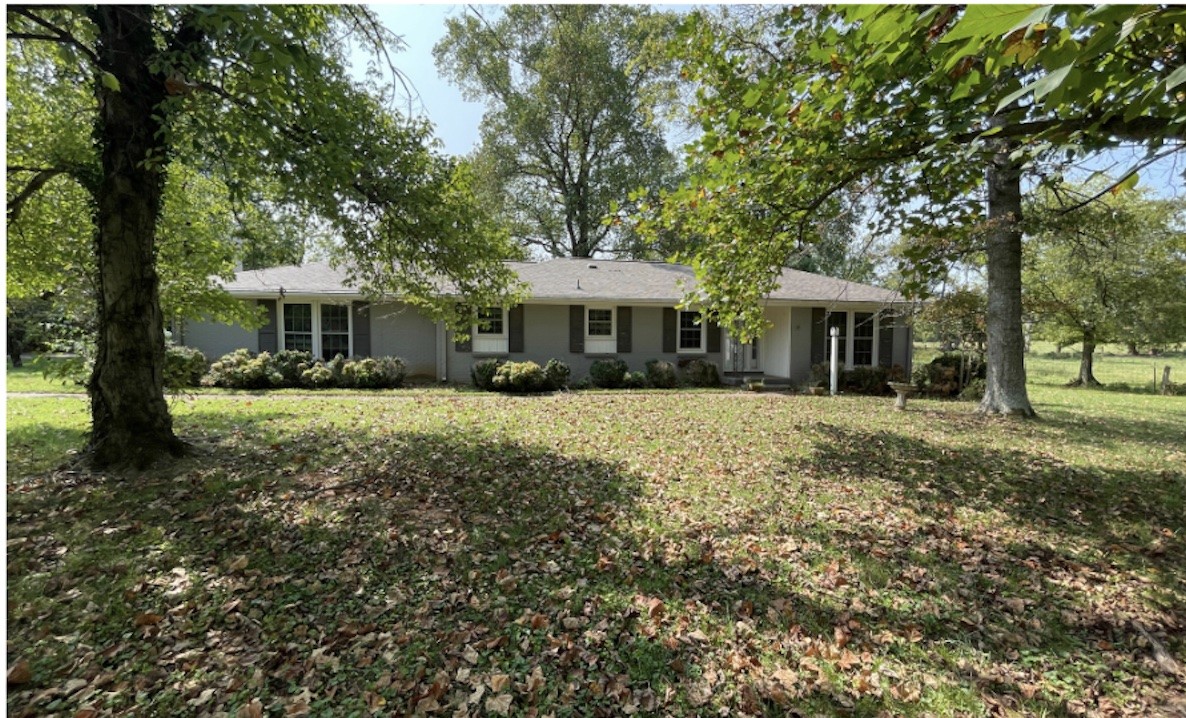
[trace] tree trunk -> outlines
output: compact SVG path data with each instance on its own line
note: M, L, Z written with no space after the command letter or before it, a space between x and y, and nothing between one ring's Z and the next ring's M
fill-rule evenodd
M1136 343L1132 342L1128 342L1127 345L1128 354L1131 356L1138 356L1139 354L1138 347Z
M1093 331L1085 330L1082 343L1081 360L1080 364L1079 375L1073 384L1075 386L1100 386L1100 382L1094 377L1093 370L1093 365L1094 353L1096 346L1095 336Z
M1021 284L1022 236L1020 223L1022 216L1020 168L1017 162L1009 158L1010 143L997 139L996 154L991 158L986 175L989 224L986 247L987 264L987 367L985 395L978 409L979 413L1015 415L1031 417L1036 415L1028 399L1024 361L1024 339L1022 319ZM1003 118L993 118L993 123L1003 122Z
M150 6L99 6L90 12L98 30L97 46L101 68L118 82L118 90L107 86L109 82L98 81L100 110L95 134L102 148L102 176L97 195L98 342L95 366L88 385L92 411L91 460L96 467L144 467L165 455L181 455L185 446L174 434L164 394L163 370L165 350L158 277L155 268L155 233L163 191L166 156L161 119L166 93L162 78L151 75L147 62L159 52L154 43Z

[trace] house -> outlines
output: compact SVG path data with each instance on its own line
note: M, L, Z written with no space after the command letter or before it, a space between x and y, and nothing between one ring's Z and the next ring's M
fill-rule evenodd
M552 357L569 363L574 380L586 375L593 360L616 356L640 372L651 358L674 362L700 357L716 364L724 376L761 375L773 381L805 382L813 364L826 362L828 329L840 328L840 357L846 367L898 365L910 371L912 348L911 327L902 319L907 305L899 294L885 289L788 269L783 270L778 287L767 299L764 310L771 329L751 343L743 344L698 312L678 308L686 287L695 285L692 268L669 263L560 258L535 263L515 262L510 265L530 288L530 297L518 306L483 309L469 339L457 342L442 323L434 322L395 298L369 304L357 289L346 285L345 273L321 262L240 272L225 287L230 294L265 308L269 323L257 330L206 322L190 322L182 330L181 341L213 359L241 347L254 351L309 350L316 356L400 356L411 374L431 376L442 381L467 382L473 362L490 356L543 363Z

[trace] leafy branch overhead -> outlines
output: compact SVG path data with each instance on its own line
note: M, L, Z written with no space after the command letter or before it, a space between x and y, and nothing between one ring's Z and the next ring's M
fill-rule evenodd
M171 314L214 314L230 318L231 302L216 292L209 275L228 275L235 255L260 261L291 256L289 240L311 225L337 236L358 277L372 290L402 292L440 318L460 323L455 311L437 298L442 281L458 288L475 305L498 304L516 295L512 274L500 262L514 251L507 237L479 211L465 170L433 152L428 125L399 116L382 99L392 88L359 84L348 74L347 59L355 46L383 60L399 43L365 8L346 6L12 6L8 11L10 108L9 157L19 170L9 189L9 224L20 246L10 269L25 292L42 292L71 278L37 256L36 241L51 236L54 257L92 279L99 350L91 383L95 463L147 463L160 454L181 452L162 395L163 297ZM169 203L172 193L211 200L211 215L194 217L186 203ZM49 192L78 210L67 219L56 218ZM246 248L227 242L236 233Z

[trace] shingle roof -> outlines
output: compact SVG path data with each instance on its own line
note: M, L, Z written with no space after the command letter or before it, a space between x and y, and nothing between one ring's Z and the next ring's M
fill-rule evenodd
M660 262L627 261L560 258L536 263L514 262L510 264L531 290L531 299L538 301L560 300L589 302L630 300L644 302L677 303L695 283L692 267ZM303 265L241 271L225 287L232 294L251 296L277 294L282 289L288 294L320 294L340 296L360 296L360 288L346 285L346 270L331 268L327 262L311 262ZM779 287L768 298L777 301L810 301L876 303L902 302L901 295L891 290L791 269L783 269Z

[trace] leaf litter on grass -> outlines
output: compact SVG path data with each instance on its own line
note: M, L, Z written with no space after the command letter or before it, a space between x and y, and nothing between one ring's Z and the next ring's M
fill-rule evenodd
M1151 640L1180 658L1184 644L1182 471L1133 454L1080 461L1073 429L979 420L962 405L926 402L904 415L873 399L638 393L519 398L431 395L386 403L328 399L197 400L177 409L179 430L206 450L167 472L128 479L35 472L9 491L9 662L28 667L27 681L9 684L9 714L400 715L770 714L1168 715L1182 695L1181 681L1157 665Z

